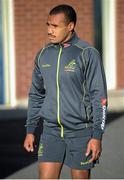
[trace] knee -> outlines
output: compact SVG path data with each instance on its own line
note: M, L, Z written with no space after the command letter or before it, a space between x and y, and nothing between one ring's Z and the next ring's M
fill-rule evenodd
M71 176L72 174L72 179L90 179L90 171L88 170L75 170L73 171L72 169Z
M46 171L43 171L40 167L39 170L39 179L51 179L51 174Z
M60 177L58 175L54 174L50 173L52 174L45 172L39 171L39 179L48 179L46 180L51 179L58 179Z
M41 163L43 164L39 164L39 179L58 179L60 174L61 168L60 164L58 165L57 165L54 163Z

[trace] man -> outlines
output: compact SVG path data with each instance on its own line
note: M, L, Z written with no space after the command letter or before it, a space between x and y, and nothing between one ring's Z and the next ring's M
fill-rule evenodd
M43 121L43 132L40 139L38 155L39 167L39 179L58 179L61 171L62 165L65 164L71 168L71 176L75 179L86 179L90 178L90 169L93 168L98 161L101 151L101 142L105 127L107 100L107 94L105 77L102 63L98 51L87 43L78 38L74 30L76 23L76 14L73 8L68 5L59 5L50 11L47 22L48 34L50 44L46 45L37 55L35 61L35 65L33 73L31 89L29 95L28 115L27 122L27 135L24 144L25 149L29 152L34 150L33 144L35 139L34 132L41 117Z

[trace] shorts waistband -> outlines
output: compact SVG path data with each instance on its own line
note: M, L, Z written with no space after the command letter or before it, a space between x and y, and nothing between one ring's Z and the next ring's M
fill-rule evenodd
M92 133L92 127L93 125L91 123L87 124L89 123L85 123L85 124L84 128L83 128L79 130L69 130L65 129L64 132L64 138L69 138L85 136L89 136L90 135L91 137ZM50 127L45 125L43 128L43 133L45 134L49 134L54 135L58 137L62 136L61 135L61 131L59 127L55 127L54 129L54 127Z

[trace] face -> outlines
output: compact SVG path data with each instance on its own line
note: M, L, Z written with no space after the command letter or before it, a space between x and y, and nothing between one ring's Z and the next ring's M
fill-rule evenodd
M74 24L75 23L71 22L67 24L65 21L65 17L63 13L58 13L60 14L53 15L49 15L48 18L47 25L48 33L48 37L50 41L50 42L55 43L63 43L65 42L71 37L72 31L74 28Z

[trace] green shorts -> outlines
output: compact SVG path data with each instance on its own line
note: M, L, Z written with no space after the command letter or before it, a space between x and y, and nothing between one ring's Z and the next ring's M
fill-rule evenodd
M85 169L90 169L94 167L97 162L98 164L98 160L91 163L89 163L89 159L91 158L92 154L86 157L86 154L85 156L87 145L88 143L91 138L91 128L87 128L85 131L85 128L82 132L82 135L79 136L79 135L75 137L67 136L63 138L60 137L52 134L42 132L44 133L41 135L38 153L38 159L39 163L42 162L58 162L63 163L73 169L80 169L78 170Z

